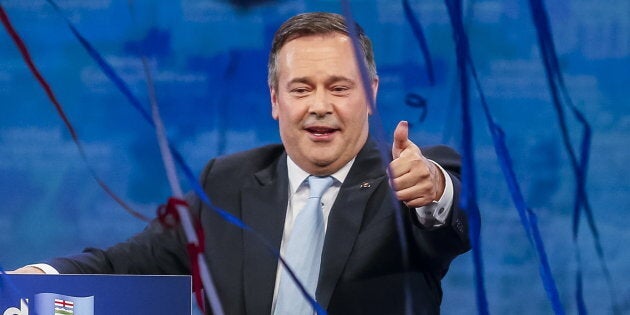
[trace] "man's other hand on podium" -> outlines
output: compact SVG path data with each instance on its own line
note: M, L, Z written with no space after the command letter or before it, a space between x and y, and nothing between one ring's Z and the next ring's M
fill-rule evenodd
M36 267L30 266L25 266L12 271L7 271L8 274L45 274L45 272L41 269Z

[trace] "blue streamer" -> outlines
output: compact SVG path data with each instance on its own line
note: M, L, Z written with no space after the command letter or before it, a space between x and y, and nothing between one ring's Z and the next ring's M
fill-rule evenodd
M583 296L582 269L582 262L579 249L577 248L577 244L573 244L576 246L575 251L576 260L578 263L578 267L576 271L576 302L579 315L587 314L587 310Z
M539 272L548 298L551 302L555 314L565 314L559 295L557 287L548 262L547 256L537 223L537 218L534 212L527 205L522 194L514 172L510 155L505 144L505 138L504 133L500 126L494 123L487 104L482 93L476 73L472 70L474 78L478 86L477 88L481 96L482 103L491 134L492 136L496 154L514 203L525 231L530 242L535 248L539 262ZM473 67L472 62L469 66Z
M545 69L554 107L557 113L564 146L569 156L573 172L576 179L576 189L573 213L573 224L572 228L577 260L576 283L576 298L579 314L587 314L583 295L582 266L577 239L579 231L580 215L581 208L585 213L589 229L593 237L595 249L610 292L612 308L615 314L622 313L616 302L615 292L611 275L607 266L593 214L586 189L586 178L590 153L591 133L591 127L582 114L573 103L567 91L559 65L555 49L548 16L542 0L530 0L531 14L537 32L542 61ZM565 115L563 107L563 103L569 108L583 129L580 145L579 160L576 155L575 149L570 139Z
M326 311L317 302L314 298L310 296L303 285L297 278L292 270L281 256L278 250L263 236L236 217L228 212L214 205L198 182L196 177L191 170L175 147L169 144L170 151L178 165L184 173L194 191L204 203L213 211L220 215L225 221L251 233L262 242L267 249L275 256L276 256L288 272L299 288L303 295L309 302L318 315L327 315ZM131 90L121 78L116 73L113 68L83 36L78 31L63 13L56 3L52 0L47 0L62 17L73 34L79 41L86 50L92 59L94 59L104 73L126 97L133 107L140 112L141 116L154 128L156 127L148 111L142 106L140 102L131 92Z
M10 300L16 301L21 304L21 300L27 298L9 277L1 265L0 266L0 292L6 292L5 296L9 296ZM7 308L8 305L4 304L2 300L0 300L0 311ZM29 309L28 312L33 315L38 315L37 310L33 309Z
M478 207L477 200L473 144L473 132L470 108L469 84L466 65L467 61L468 44L466 40L465 35L462 18L462 7L461 0L445 0L453 28L453 34L456 48L458 75L460 86L460 93L462 110L461 114L462 122L462 183L460 205L467 212L475 273L476 295L477 305L479 314L489 314L487 298L485 290L482 251L480 235L480 212Z
M430 52L428 46L427 41L420 23L414 14L409 3L409 0L403 0L403 8L406 18L410 25L412 29L413 33L417 40L421 50L423 58L427 68L427 75L430 86L435 84L435 78L432 60Z
M500 126L495 123L491 115L473 62L470 53L469 46L469 42L460 17L453 13L462 12L460 11L455 11L453 4L448 4L455 33L460 33L454 37L463 43L455 44L463 49L458 54L458 58L465 58L464 62L468 64L477 89L488 125L492 136L496 154L499 160L500 165L521 221L530 242L535 248L539 262L539 272L542 279L545 290L554 310L555 314L564 314L564 309L560 301L558 292L548 261L547 256L537 223L537 219L535 214L527 205L524 199L514 173L510 155L505 144L505 140L504 133ZM458 59L458 66L464 66ZM465 69L460 69L460 73L465 71ZM471 133L465 129L464 133Z
M495 150L499 159L501 168L509 188L514 203L529 240L535 248L539 262L539 272L542 279L545 290L550 301L555 314L565 314L564 309L561 303L557 287L548 262L547 256L537 223L537 218L534 212L529 208L524 200L514 173L510 156L505 145L504 134L500 127L495 125L489 121L489 123L494 142Z
M7 274L0 264L0 293L6 292L6 295L10 296L10 299L14 301L19 301L22 296L20 292L13 282L9 278ZM4 309L9 305L4 305L4 301L0 300L0 311Z
M368 73L367 66L364 62L365 58L359 42L359 36L356 24L353 18L350 4L348 0L341 0L343 15L349 32L349 36L353 45L355 60L359 69L364 92L369 103L372 113L371 125L370 130L379 150L384 169L389 170L389 164L388 162L391 158L391 150L386 139L381 117L377 108L370 79ZM409 246L405 240L406 230L403 223L401 206L393 191L390 188L390 193L392 204L395 210L395 219L398 237L401 248L401 255L404 270L410 270ZM404 291L405 315L411 315L413 311L410 278L406 277L404 281Z
M502 129L494 120L490 112L489 107L484 94L469 50L466 51L467 62L471 72L484 112L493 141L496 154L518 214L524 229L530 242L535 248L537 255L539 267L539 271L547 296L551 303L555 314L560 315L565 314L559 295L558 291L550 266L548 262L547 255L541 235L538 227L536 215L526 203L517 180L511 158L505 142L505 135ZM462 38L466 41L466 46L469 47L469 43L468 38L464 30L461 30L462 34Z

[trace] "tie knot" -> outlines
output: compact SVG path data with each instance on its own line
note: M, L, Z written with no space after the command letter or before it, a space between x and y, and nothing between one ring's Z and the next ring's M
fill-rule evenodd
M333 178L330 176L322 177L312 176L311 174L308 178L310 193L309 198L320 198L327 189L331 186L333 182Z

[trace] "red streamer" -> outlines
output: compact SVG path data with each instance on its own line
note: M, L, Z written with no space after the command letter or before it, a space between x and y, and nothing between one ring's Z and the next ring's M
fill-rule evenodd
M197 243L190 242L186 246L191 265L192 287L198 305L201 310L205 312L205 305L203 297L203 286L198 258L201 255L203 255L205 246L204 237L204 232L202 227L198 220L194 221L197 238ZM177 208L179 206L189 207L186 201L175 197L168 198L167 205L162 205L158 208L157 213L158 219L162 225L168 228L175 228L180 222L180 217Z

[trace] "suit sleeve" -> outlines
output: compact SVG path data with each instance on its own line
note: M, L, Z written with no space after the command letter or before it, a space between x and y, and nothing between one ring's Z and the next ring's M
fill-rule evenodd
M63 274L150 274L154 275L167 274L173 275L184 274L190 274L190 265L186 246L187 242L185 235L179 224L175 227L171 228L163 226L158 219L154 219L145 230L126 241L105 249L87 248L80 254L71 256L52 259L45 262ZM190 193L187 199L191 216L198 218L201 207L201 203L196 195ZM202 177L203 179L212 167L214 159L207 165Z
M189 266L185 244L185 240L180 229L164 228L158 220L153 220L145 230L126 241L115 245L104 250L95 248L86 248L81 254L53 259L46 262L63 274L185 274L189 274Z
M443 226L435 229L426 229L423 224L419 222L414 209L410 209L409 214L415 227L413 232L414 238L418 247L423 254L427 256L427 261L431 263L431 267L439 270L440 274L444 275L448 269L450 262L458 255L462 254L470 249L470 243L468 233L468 226L466 214L459 206L459 202L461 187L460 175L461 167L460 157L455 151L445 146L437 146L423 149L423 154L440 165L448 173L453 185L453 202L451 207L449 216Z

